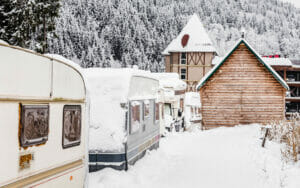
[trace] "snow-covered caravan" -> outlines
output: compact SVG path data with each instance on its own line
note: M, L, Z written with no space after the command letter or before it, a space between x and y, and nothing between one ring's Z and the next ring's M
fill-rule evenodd
M127 169L129 163L131 165L144 155L147 149L159 148L159 128L158 103L156 102L158 87L158 81L151 76L150 72L133 69L112 69L92 68L85 70L84 74L86 79L90 98L90 117L89 140L89 171L93 172L107 167L111 167L120 170Z
M176 73L153 73L154 76L159 80L160 94L160 100L163 106L163 120L160 124L161 130L160 129L161 134L164 134L165 130L166 129L170 130L171 128L171 124L172 124L174 120L178 120L182 117L178 117L178 111L182 112L184 107L184 94L187 87L187 84L183 81L179 79L179 75Z
M200 126L201 124L201 115L199 111L200 111L201 105L200 101L200 97L199 93L195 92L189 92L185 93L184 107L185 119L185 129L188 130L194 127L195 126Z
M0 187L83 187L85 176L85 136L84 132L85 126L85 84L82 76L79 71L70 64L27 50L17 47L10 46L0 42L0 141L1 145L0 166Z

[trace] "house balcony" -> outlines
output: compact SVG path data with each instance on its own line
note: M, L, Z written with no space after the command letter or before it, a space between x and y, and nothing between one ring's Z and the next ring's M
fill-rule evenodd
M300 104L299 102L291 101L287 101L286 104L286 114L300 113Z

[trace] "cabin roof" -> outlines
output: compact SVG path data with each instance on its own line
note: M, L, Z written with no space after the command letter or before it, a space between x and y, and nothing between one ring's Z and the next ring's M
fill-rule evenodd
M287 58L275 58L263 57L262 60L268 64L272 66L291 66L294 64Z
M262 59L263 61L271 66L293 66L293 62L290 59L286 58L276 58L262 57ZM224 59L222 58L224 57L216 56L215 56L212 61L212 65L216 65L217 64Z
M245 39L240 39L234 46L221 61L220 61L203 77L200 81L196 87L197 90L199 90L209 79L223 64L232 54L239 46L241 43L245 44L245 45L251 53L253 53L260 63L262 63L264 66L285 89L289 90L289 86L287 84L277 73L270 65L263 60L263 59Z
M177 37L172 41L162 53L164 55L169 55L169 52L216 52L216 50L213 46L212 42L207 33L197 14L193 14L195 15L192 15L188 22ZM189 35L189 38L186 46L184 47L183 47L181 42L184 35Z

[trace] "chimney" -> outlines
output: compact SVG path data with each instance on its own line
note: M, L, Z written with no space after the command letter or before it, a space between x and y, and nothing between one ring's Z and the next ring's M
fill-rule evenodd
M243 27L241 30L241 38L243 38L244 40L245 36L245 29Z

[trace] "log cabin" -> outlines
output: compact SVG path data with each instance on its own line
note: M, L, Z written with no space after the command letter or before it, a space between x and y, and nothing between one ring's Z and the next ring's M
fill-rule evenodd
M233 126L243 124L261 123L262 124L277 120L281 120L285 118L285 98L286 92L290 88L271 66L264 62L260 56L249 44L245 39L240 39L237 43L222 60L218 63L202 78L197 86L197 89L200 93L202 108L202 121L203 129L208 129L223 126Z
M195 91L196 86L201 78L213 67L212 63L213 59L217 53L215 48L205 29L198 16L195 13L189 20L178 36L172 41L162 53L164 57L165 65L165 72L174 72L179 74L181 79L187 83L187 91Z

